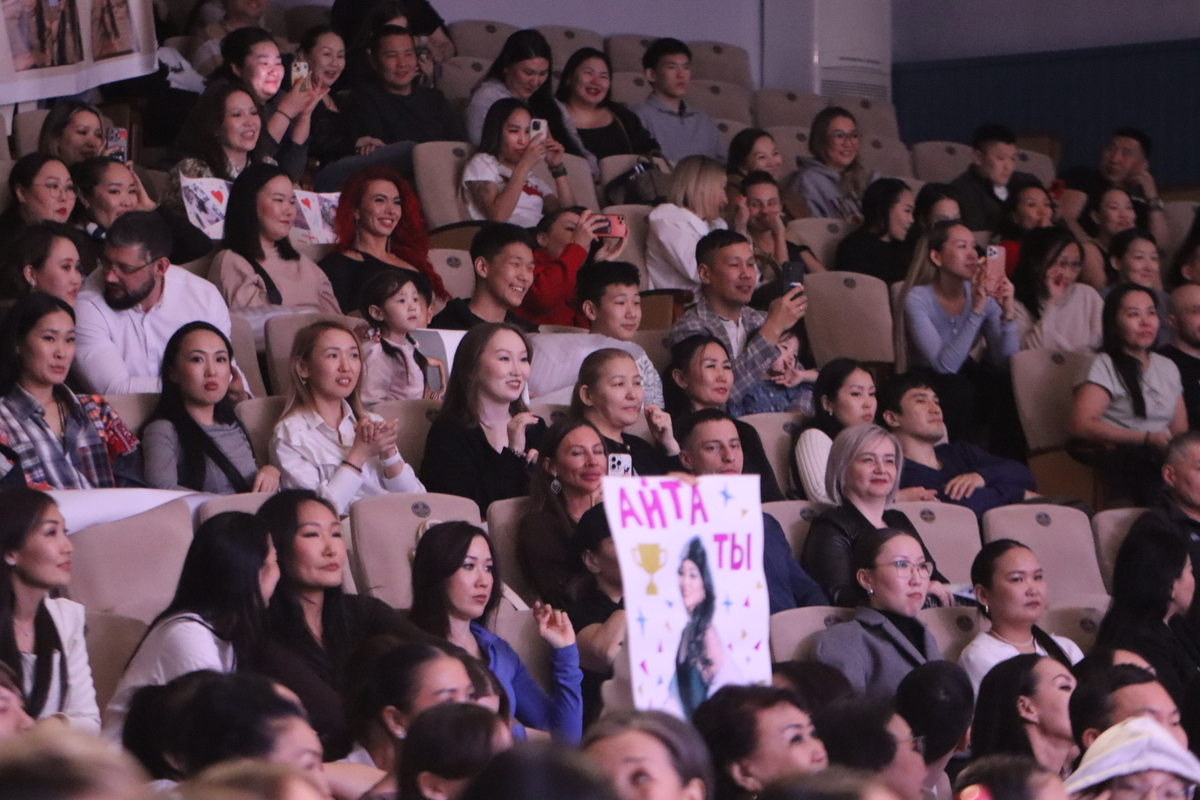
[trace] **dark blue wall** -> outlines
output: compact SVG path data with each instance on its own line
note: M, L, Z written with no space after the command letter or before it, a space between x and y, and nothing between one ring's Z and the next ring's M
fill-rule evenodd
M1145 130L1153 140L1152 170L1161 187L1200 184L1200 39L1129 46L945 61L904 63L893 65L893 98L903 140L907 143L935 140L969 142L973 128L985 122L1002 122L1020 132L1049 132L1059 135L1063 141L1062 168L1078 164L1094 165L1112 129L1131 125Z

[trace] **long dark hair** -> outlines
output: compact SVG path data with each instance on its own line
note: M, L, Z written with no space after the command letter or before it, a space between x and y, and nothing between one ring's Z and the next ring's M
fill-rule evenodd
M1000 558L1013 549L1021 548L1032 551L1024 544L1012 539L999 539L985 544L974 558L970 571L972 585L981 585L991 591L995 578L996 564ZM1073 666L1071 660L1058 643L1045 631L1035 624L1032 628L1032 634L1035 641L1048 655L1069 669ZM990 619L988 608L981 608L981 612Z
M229 480L237 493L251 492L252 486L231 462L229 458L196 421L188 411L179 382L170 376L176 366L186 337L196 331L207 331L220 337L232 364L233 350L230 340L217 328L206 321L193 321L181 327L171 336L165 348L160 373L162 377L162 389L158 403L151 416L151 420L167 419L174 427L182 452L179 462L178 483L197 491L205 491L206 459L211 459ZM214 423L226 425L235 425L246 435L234 411L233 403L227 393L214 405Z
M503 98L493 103L486 115L481 134L481 138L478 152L486 153L499 158L501 153L504 129L508 120L516 110L524 109L532 116L533 112L526 102L517 98Z
M230 190L225 222L223 246L251 261L264 258L257 208L258 194L268 182L279 177L290 178L284 169L274 164L259 163L250 165L237 177ZM280 257L285 260L297 260L299 255L288 237L284 237L274 242Z
M426 633L445 639L449 634L449 608L446 590L447 581L462 567L471 544L476 537L483 537L494 557L492 571L493 583L490 596L482 616L486 617L499 603L502 591L498 560L494 558L496 550L487 534L478 527L462 520L437 524L428 528L418 543L412 564L412 584L413 600L408 619Z
M151 628L176 615L190 613L201 617L218 637L231 643L239 665L246 664L249 650L257 641L262 631L266 604L261 592L259 574L269 554L270 537L252 514L232 511L218 514L207 520L198 528L187 553L173 599L167 607L152 623Z
M774 143L774 137L768 132L760 128L747 128L737 133L730 142L728 150L727 168L730 174L745 175L755 170L745 168L744 163L750 154L758 140L765 137L771 139Z
M36 177L47 163L55 161L65 164L60 157L43 154L39 152L33 152L23 156L13 163L7 182L9 197L9 209L4 212L7 217L10 213L19 217L19 210L20 202L17 197L16 192L17 187L27 190L31 188Z
M862 227L877 238L889 233L889 220L892 209L899 201L903 193L910 190L909 185L899 178L880 178L870 184L863 194L861 203L863 218Z
M520 336L527 348L532 363L533 351L528 339L522 331L508 323L485 323L473 326L462 339L455 353L455 362L449 378L441 412L438 417L468 427L478 426L479 422L477 403L479 398L478 369L483 352L494 336L501 330L508 330ZM514 415L528 410L523 401L519 399L510 404L510 413Z
M239 82L213 82L197 100L179 137L180 150L185 154L203 161L212 171L215 177L232 180L230 166L220 139L220 134L224 121L227 100L233 94L239 92L246 94L258 107L252 93ZM248 157L251 163L256 159L252 151ZM266 123L262 121L264 129Z
M914 251L917 242L924 234L928 233L933 224L931 217L933 208L937 203L944 199L951 199L958 203L960 202L957 192L950 184L940 183L927 183L918 191L914 203L913 225L909 229L906 240Z
M389 299L410 283L428 306L433 305L433 286L423 273L403 268L384 269L371 277L361 289L359 295L359 310L365 320L374 328L380 332L380 345L384 354L392 358L401 358L401 351L382 337L382 320L376 319L370 310L372 306L383 307ZM428 358L416 348L416 342L409 333L406 338L414 346L413 359L419 370L424 374L428 366Z
M1172 532L1156 528L1149 528L1125 539L1118 551L1112 579L1112 601L1097 634L1096 649L1116 647L1118 640L1132 630L1144 630L1149 626L1160 626L1170 606L1173 583L1180 577L1187 565L1188 551L1186 543Z
M1015 298L1022 303L1034 321L1040 320L1042 312L1042 305L1049 295L1044 281L1046 273L1067 247L1074 246L1083 253L1075 236L1068 229L1051 226L1029 230L1022 238L1019 257L1012 276Z
M1034 755L1025 726L1018 709L1018 697L1032 697L1037 691L1037 680L1033 670L1044 657L1036 653L1019 655L996 664L984 677L979 688L971 734L972 756L978 758L995 754Z
M473 703L443 703L422 712L407 729L402 756L397 765L398 800L426 800L418 784L418 776L424 771L446 779L461 780L473 778L488 764L495 752L496 731L501 722L501 718L488 709Z
M554 516L560 524L560 531L573 531L576 525L571 519L562 496L551 489L552 476L543 468L539 467L530 481L530 508L548 512ZM592 423L580 417L568 416L552 424L543 440L539 459L544 460L556 458L564 439L575 430L585 427L591 429L602 443L604 438Z
M551 48L543 34L533 28L515 31L509 36L483 80L498 80L502 85L506 83L506 72L508 68L522 61L535 58L545 58L549 67L547 78L539 88L528 98L527 106L532 116L547 119L551 136L570 154L579 156L583 155L568 132L560 109L551 91L553 79L553 61Z
M839 357L832 360L822 367L814 384L813 393L814 415L802 430L809 428L817 428L833 439L846 427L836 417L833 413L825 408L822 400L827 399L834 405L838 394L852 373L860 370L866 372L874 380L874 372L866 365L848 357Z
M5 511L0 516L0 660L16 674L19 685L24 686L26 679L21 651L17 645L13 622L15 608L14 569L3 556L21 549L46 511L56 505L50 495L28 487L16 487L0 491L0 507ZM60 655L60 707L65 701L69 687L65 652L56 626L43 601L39 606L34 617L34 654L35 658L33 686L25 700L25 711L36 719L45 708L52 679L53 657L56 650Z
M81 230L71 225L50 220L46 220L27 226L12 245L11 253L0 259L4 271L3 282L7 285L0 288L13 297L19 297L30 292L31 288L24 275L24 266L30 266L35 270L43 269L57 239L66 239L74 244L80 259L80 272L84 275L90 274L95 265L92 244Z
M714 615L716 602L714 582L707 561L707 553L700 538L695 536L688 543L681 557L681 569L683 560L693 561L701 575L705 596L690 614L681 636L684 647L684 658L699 669L711 666L712 662L707 653L706 636Z
M23 367L22 360L18 353L18 347L41 320L50 314L61 311L68 314L74 325L75 314L71 306L61 299L43 292L35 291L20 297L4 317L0 333L0 396L7 396L16 386ZM67 390L61 384L55 387L56 394Z
M1122 283L1113 287L1105 300L1102 313L1102 344L1100 352L1110 355L1114 368L1130 396L1135 417L1146 419L1146 404L1141 385L1141 365L1137 358L1125 352L1124 344L1121 340L1118 319L1120 307L1125 297L1133 292L1141 292L1150 297L1152 301L1156 300L1151 290L1131 283Z
M671 348L669 362L662 372L662 380L664 396L664 409L673 417L691 412L691 402L685 391L675 380L673 376L674 371L679 370L686 374L696 353L711 343L719 344L729 357L728 350L720 339L710 334L696 334L679 341Z
M570 100L576 72L585 61L592 59L601 59L609 71L610 79L613 72L611 60L605 52L592 47L584 47L575 51L567 60L563 67L555 95L556 99L564 104ZM609 107L615 102L611 100L611 82L609 91L602 100L598 103L598 107Z

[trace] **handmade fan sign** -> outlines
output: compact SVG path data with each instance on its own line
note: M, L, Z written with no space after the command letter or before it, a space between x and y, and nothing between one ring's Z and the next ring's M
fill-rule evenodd
M198 178L180 177L182 197L189 221L207 235L210 239L219 240L223 238L224 223L231 182L218 178Z
M628 624L626 639L635 707L662 710L687 718L710 695L725 684L766 683L770 681L769 602L762 562L763 534L759 478L753 475L699 477L693 485L672 477L604 478L605 508L621 570Z
M297 212L293 225L296 232L293 236L294 241L304 244L335 244L337 239L334 229L334 218L341 193L316 193L297 189L296 194Z

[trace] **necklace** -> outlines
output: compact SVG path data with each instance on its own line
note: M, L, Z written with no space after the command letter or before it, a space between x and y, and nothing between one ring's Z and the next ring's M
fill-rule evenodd
M1000 635L993 630L989 630L989 634L1001 641L1017 648L1026 647L1033 645L1035 640L1032 634L1027 642L1021 643L1012 641Z

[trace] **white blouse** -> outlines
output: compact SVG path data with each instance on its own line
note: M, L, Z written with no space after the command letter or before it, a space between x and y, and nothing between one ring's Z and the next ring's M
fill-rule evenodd
M385 468L378 458L368 459L360 472L342 464L355 440L356 418L348 402L343 401L343 419L335 431L313 409L305 408L297 410L276 424L270 446L270 462L281 471L281 487L312 489L335 506L339 515L345 515L350 504L359 498L395 492L418 493L425 491L412 466L406 463L398 476L390 479L384 475ZM377 415L368 413L367 417L375 421L384 421Z
M1021 654L1016 647L1000 641L986 632L981 632L964 648L959 657L959 665L967 672L977 695L981 682L986 674L997 664ZM1072 664L1078 663L1084 656L1081 650L1071 639L1051 634L1051 638L1064 652ZM1048 655L1040 645L1035 645L1036 652L1043 656Z
M85 640L85 608L81 604L62 598L45 599L45 605L56 628L62 645L62 652L55 651L52 657L50 686L45 704L38 718L43 719L59 714L64 715L72 727L97 733L100 728L100 715ZM36 657L30 653L21 653L24 690L27 697L32 692L34 684ZM63 698L61 678L61 660L66 657L67 692Z

